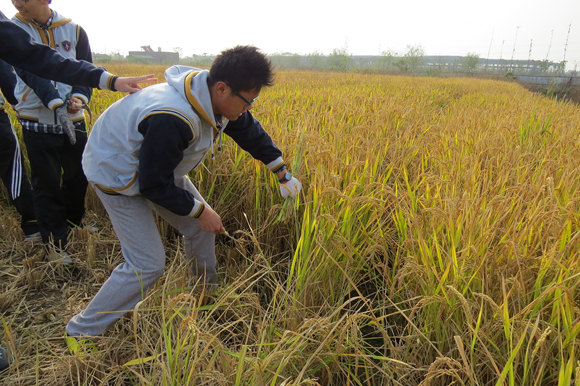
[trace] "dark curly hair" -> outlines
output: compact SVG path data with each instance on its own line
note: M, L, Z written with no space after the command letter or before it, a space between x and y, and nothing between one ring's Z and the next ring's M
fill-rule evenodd
M238 46L222 51L215 59L212 64L207 84L211 87L219 81L221 81L238 91L249 91L255 89L260 89L264 86L272 86L274 83L274 75L271 61L257 48L253 46Z

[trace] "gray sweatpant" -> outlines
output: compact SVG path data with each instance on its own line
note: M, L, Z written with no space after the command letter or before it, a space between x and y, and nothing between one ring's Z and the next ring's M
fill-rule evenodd
M125 262L118 265L86 308L70 320L66 327L66 331L69 336L95 336L101 334L146 296L147 292L163 274L165 263L165 253L152 210L156 212L170 224L180 231L184 238L185 254L193 276L205 274L204 281L208 283L217 283L215 248L215 234L200 230L197 218L177 215L149 201L142 196L108 195L95 188L96 193L106 208L120 243ZM189 191L199 200L207 205L197 190L187 177L176 181L177 185Z

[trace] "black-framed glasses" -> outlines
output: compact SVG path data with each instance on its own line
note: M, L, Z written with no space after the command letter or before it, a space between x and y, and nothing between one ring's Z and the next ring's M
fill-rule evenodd
M236 90L232 87L228 85L233 93L240 98L246 103L246 107L252 106L255 103L259 96L255 98L251 101L249 101L244 97Z

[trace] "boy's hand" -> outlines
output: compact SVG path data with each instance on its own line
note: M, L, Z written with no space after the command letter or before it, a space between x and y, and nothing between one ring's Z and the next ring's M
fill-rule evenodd
M202 213L198 218L200 227L204 231L211 232L215 234L219 234L225 230L220 217L217 213L207 206L206 205Z
M80 99L75 97L71 97L70 100L71 103L67 104L67 110L69 114L74 114L78 113L81 109L83 105L83 101Z
M301 190L301 183L294 177L293 176L290 180L284 183L280 184L280 191L283 198L287 198L289 197L296 198L300 192Z

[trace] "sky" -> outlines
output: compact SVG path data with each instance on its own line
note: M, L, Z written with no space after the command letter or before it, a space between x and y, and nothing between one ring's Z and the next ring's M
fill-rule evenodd
M473 52L483 59L520 59L549 60L555 62L568 61L568 70L580 69L580 1L576 0L497 0L475 1L458 0L372 1L368 0L348 1L305 0L283 1L262 0L242 1L225 0L217 1L171 0L166 2L143 0L138 1L112 0L89 1L53 0L51 7L63 15L71 18L87 31L93 52L110 54L116 51L126 56L129 51L138 51L146 44L155 50L172 51L178 46L186 56L218 53L222 50L240 44L253 44L268 54L289 52L299 54L318 52L328 56L334 49L344 49L354 55L377 55L386 50L403 54L409 46L421 45L427 55L465 55ZM17 13L10 0L0 0L0 9L8 18Z

